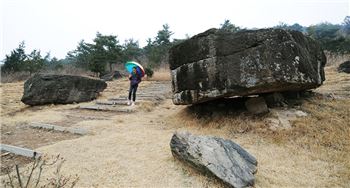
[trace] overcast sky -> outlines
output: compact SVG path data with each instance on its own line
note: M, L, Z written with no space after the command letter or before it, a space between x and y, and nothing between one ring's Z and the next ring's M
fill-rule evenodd
M141 48L146 44L146 39L155 37L158 30L162 29L163 24L168 23L170 30L174 32L173 38L185 38L186 33L191 36L213 27L219 27L227 18L235 25L248 28L259 27L270 27L282 22L289 24L298 23L305 26L322 22L341 23L346 15L350 15L350 0L123 0L4 0L0 0L0 60L5 59L5 54L9 54L21 41L25 40L27 53L34 49L40 49L43 53L51 52L51 56L55 56L59 58L64 58L67 52L76 48L79 41L83 39L89 43L95 36L97 31L105 35L109 34L116 35L122 44L125 39L133 38L139 41Z

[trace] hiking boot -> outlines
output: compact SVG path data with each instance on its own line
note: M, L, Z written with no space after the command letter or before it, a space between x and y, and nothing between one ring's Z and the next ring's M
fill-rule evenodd
M127 105L131 106L129 105L131 105L131 100L128 100Z

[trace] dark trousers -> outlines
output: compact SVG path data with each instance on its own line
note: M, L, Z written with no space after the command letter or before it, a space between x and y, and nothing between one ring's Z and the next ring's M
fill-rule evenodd
M136 93L138 85L139 84L134 84L136 85L130 85L129 94L129 95L128 99L131 100L131 95L133 95L133 100L135 103L136 97Z

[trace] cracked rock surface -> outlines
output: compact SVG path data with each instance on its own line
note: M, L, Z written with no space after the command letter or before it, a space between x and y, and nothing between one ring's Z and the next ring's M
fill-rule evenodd
M35 105L52 104L67 104L77 102L83 102L90 101L97 98L98 94L104 90L107 86L106 82L101 80L87 77L71 75L40 74L36 74L25 82L24 87L24 93L21 100L25 104L33 106Z
M173 103L183 105L199 103L223 97L242 96L273 92L290 91L299 91L319 87L325 79L324 72L324 67L326 62L326 58L319 44L314 40L296 31L289 31L278 29L247 30L235 33L227 32L215 29L211 29L203 33L197 35L173 47L169 51L169 61L172 77Z
M232 187L245 187L254 185L255 178L253 174L257 171L257 160L239 145L231 141L216 137L204 136L196 136L189 133L175 133L171 140L170 145L173 156L200 171L206 174L213 175L221 180L226 184Z

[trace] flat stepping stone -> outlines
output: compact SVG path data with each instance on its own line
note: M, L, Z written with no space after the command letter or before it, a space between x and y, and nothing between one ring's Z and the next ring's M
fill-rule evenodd
M137 94L136 99L136 101L144 101L157 100L161 100L165 99L165 97L155 96L138 96ZM124 100L125 102L125 97L123 96L119 97L113 97L106 100L111 101L120 101Z
M24 148L19 147L5 144L0 144L0 149L3 151L9 152L15 154L15 155L19 155L32 158L37 158L41 156L41 154L35 151L30 149Z
M170 92L170 89L161 87L156 87L158 88L147 88L142 90L147 91L153 92L152 91L154 92L155 91L164 91L169 90Z
M162 95L159 93L153 92L143 91L138 93L137 92L136 96L142 96L149 97L147 96L153 97L158 95Z
M113 97L115 98L108 98L107 101L103 101L102 100L101 105L113 105L113 103L116 105L124 105L128 106L127 103L129 101L123 98ZM138 104L143 101L144 101L146 100L138 99L136 100L136 104ZM101 103L97 103L95 104L99 104Z
M105 117L107 118L93 116L89 116L77 115L69 114L65 114L65 116L67 116L69 118L78 118L86 120L107 120L110 118Z
M111 101L127 101L127 98L121 97L111 97L113 98L109 98L106 100Z
M102 105L89 105L87 106L81 106L78 108L83 109L89 110L104 111L110 111L119 112L128 113L135 112L135 109L120 108L112 107L114 106Z
M96 101L96 104L99 105L105 105L116 106L118 105L129 106L128 104L128 100L123 100L125 101L119 100L108 99L108 101ZM134 103L138 105L139 104L143 101L145 100L138 100Z
M136 99L140 99L151 100L162 100L166 97L163 96L155 95L145 95L137 94L136 97ZM121 98L123 98L126 96L121 96Z
M128 100L127 102L127 100L122 101L124 100L120 100L112 101L114 100L110 100L108 101L96 101L96 104L103 105L127 105Z
M126 101L129 99L126 97L111 97L113 98L109 98L106 100L111 100L109 99L116 101Z
M40 123L36 122L32 122L30 125L31 128L37 128L41 129L52 130L62 132L68 132L74 134L82 135L86 135L88 132L87 130L80 128L72 128L64 127L56 125Z

